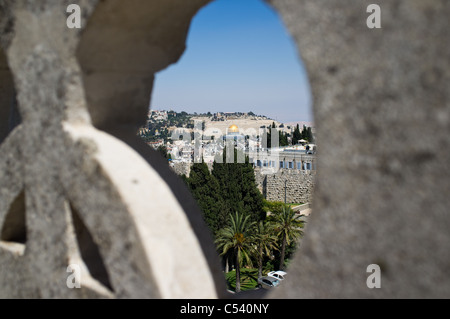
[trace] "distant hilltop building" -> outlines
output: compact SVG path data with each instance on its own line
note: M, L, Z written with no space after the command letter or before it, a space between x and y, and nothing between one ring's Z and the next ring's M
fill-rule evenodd
M150 109L148 116L149 120L158 121L167 121L168 119L168 113L167 111L151 110Z
M214 113L211 117L211 121L226 121L239 119L260 120L265 120L269 119L266 116L256 115L252 112L245 113L241 112L216 112L218 113Z

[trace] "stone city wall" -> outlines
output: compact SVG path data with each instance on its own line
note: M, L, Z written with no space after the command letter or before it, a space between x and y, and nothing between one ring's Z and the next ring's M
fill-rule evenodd
M258 188L266 199L272 201L284 201L286 196L286 203L311 203L312 201L316 175L315 171L309 171L293 169L281 169L277 172L272 174L264 174L260 168L255 168L255 178Z
M286 203L311 203L313 195L315 177L316 175L315 171L308 170L288 169L279 169L277 173L266 174L261 168L255 167L255 181L258 188L266 199L272 201L285 201L285 185L286 187ZM188 178L192 165L192 163L182 162L171 163L170 166L177 175L186 175ZM208 168L212 170L212 165L208 162Z

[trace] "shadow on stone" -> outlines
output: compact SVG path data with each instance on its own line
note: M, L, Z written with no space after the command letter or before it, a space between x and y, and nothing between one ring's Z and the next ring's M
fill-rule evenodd
M21 118L18 110L17 103L16 92L14 87L14 83L12 75L8 65L7 58L3 51L2 51L0 47L0 143L2 143L17 125L21 123Z
M111 291L115 291L114 290L110 282L109 276L102 258L98 247L94 241L92 236L77 212L73 205L70 205L71 213L75 231L77 242L81 256L92 277L97 280Z
M23 190L16 198L11 205L5 219L2 229L0 237L1 241L12 242L21 244L25 245L27 238L26 216L25 205L25 193Z

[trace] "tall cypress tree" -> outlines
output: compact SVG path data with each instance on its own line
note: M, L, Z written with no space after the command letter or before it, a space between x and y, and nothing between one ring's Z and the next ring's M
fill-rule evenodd
M279 133L279 146L284 147L282 146L287 146L289 145L286 133L285 133L281 131Z
M216 178L210 174L208 167L205 163L195 163L191 170L189 178L186 179L192 194L196 200L203 213L204 219L212 232L215 233L226 225L229 216L224 212L223 208L225 204L220 192L220 187Z
M298 140L299 142L302 138L302 135L300 131L299 125L298 123L294 131L292 140L292 144L294 145L298 144Z
M309 127L307 129L307 140L311 143L315 142L314 141L314 138L312 133L312 129L313 128Z
M222 198L225 202L224 209L227 215L236 213L236 211L245 213L249 215L252 221L259 221L263 216L263 197L256 185L253 166L249 163L249 158L245 156L245 163L236 163L237 155L238 150L234 149L234 163L225 163L225 148L224 152L223 163L214 162L212 175L217 179L220 186Z

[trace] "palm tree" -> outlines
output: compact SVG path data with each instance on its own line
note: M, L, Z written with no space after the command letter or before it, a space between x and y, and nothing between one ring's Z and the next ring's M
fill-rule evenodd
M271 256L273 250L278 250L277 245L278 238L276 236L275 231L273 227L270 223L264 221L260 221L256 226L254 232L255 232L254 239L254 243L256 246L255 250L258 264L258 278L262 277L262 264L264 256Z
M284 264L285 253L286 245L289 245L292 241L297 239L303 235L303 231L302 231L305 222L301 219L305 215L298 215L294 212L290 206L285 205L281 212L272 215L271 218L273 219L274 225L278 238L281 238L282 242L281 251L280 265L280 269L283 270L285 265Z
M236 275L236 292L240 292L240 267L245 258L247 265L252 266L250 255L253 243L253 238L251 232L254 222L249 221L250 216L237 213L234 216L230 214L230 225L218 231L216 241L217 247L222 250L221 255L222 256L226 255L230 250L232 252L235 259Z

